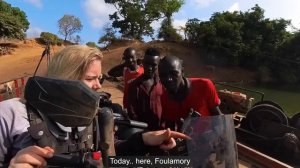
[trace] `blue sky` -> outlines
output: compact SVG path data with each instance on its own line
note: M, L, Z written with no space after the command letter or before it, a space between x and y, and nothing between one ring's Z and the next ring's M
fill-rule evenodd
M39 37L40 32L50 32L58 35L62 38L58 33L57 21L65 14L70 14L76 16L81 20L83 27L82 31L78 34L81 38L83 44L90 41L95 42L104 34L103 27L105 24L110 23L108 15L115 11L114 7L104 3L104 0L4 0L13 6L18 7L25 12L30 23L30 27L27 33L27 37ZM300 28L300 0L185 0L185 3L182 7L179 12L175 14L173 18L175 27L184 26L187 20L193 18L197 18L204 21L209 19L214 12L233 11L235 10L240 11L247 11L256 4L257 4L265 10L265 17L273 19L278 18L290 19L296 28ZM159 21L152 24L155 29L159 28Z

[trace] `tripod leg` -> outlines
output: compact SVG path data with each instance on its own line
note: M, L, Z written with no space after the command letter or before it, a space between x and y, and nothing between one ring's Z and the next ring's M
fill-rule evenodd
M43 55L42 55L37 66L33 75L34 76L35 76L38 69L43 58Z

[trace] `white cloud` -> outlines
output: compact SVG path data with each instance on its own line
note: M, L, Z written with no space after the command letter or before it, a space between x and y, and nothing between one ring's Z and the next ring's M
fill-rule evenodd
M300 5L300 1L298 0L287 0L281 1L274 3L272 0L272 2L269 0L269 3L266 5L262 6L263 9L265 9L265 15L266 17L275 18L280 18L289 19L293 22L291 23L298 28L300 28L300 20L299 15L300 17L300 11L299 9Z
M228 10L229 12L240 11L239 3L237 2L233 4Z
M187 21L186 19L174 19L174 21L172 23L174 27L181 36L184 37L184 31L180 30L181 27L185 27L185 25ZM161 22L165 19L163 18L161 19L160 19L151 23L151 26L154 30L155 31L154 36L157 36L159 30L161 26Z
M112 13L117 10L112 5L108 4L105 3L104 0L86 0L83 5L83 7L89 19L89 21L94 28L102 28L104 24L108 22L109 20L109 14L113 14Z
M186 19L178 20L180 19L175 19L173 23L174 28L178 30L177 31L183 38L184 36L184 31L180 28L185 28L185 25L187 21Z
M161 22L163 21L163 18L152 22L151 25L151 26L154 30L158 30L161 26Z
M33 5L38 8L42 8L43 6L42 0L24 0L24 1Z
M216 0L192 0L192 3L196 3L198 7L206 7L211 6L209 5L215 1Z
M250 1L238 0L240 5L241 9L246 10L250 9L250 8L254 7L255 4L257 4L262 8L265 10L265 16L266 18L275 19L284 18L282 19L287 19L291 20L293 25L298 28L300 28L300 9L299 11L300 1L298 0L276 0L276 2L273 0L256 0Z
M28 39L29 38L33 38L40 37L40 35L42 31L42 29L37 27L31 27L27 30L26 34Z
M185 27L185 25L187 21L186 19L180 19L182 20L178 19L175 19L173 23L174 28L179 29L177 28L184 27Z

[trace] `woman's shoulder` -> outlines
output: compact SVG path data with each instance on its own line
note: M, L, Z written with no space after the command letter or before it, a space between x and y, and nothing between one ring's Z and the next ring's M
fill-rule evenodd
M4 107L9 107L20 106L24 106L25 108L25 100L24 100L20 98L11 98L13 99L8 99L0 102L0 106L1 108Z
M24 118L25 116L27 119L27 112L26 107L24 101L20 98L14 98L10 99L0 102L0 117L9 118L16 118L20 117Z

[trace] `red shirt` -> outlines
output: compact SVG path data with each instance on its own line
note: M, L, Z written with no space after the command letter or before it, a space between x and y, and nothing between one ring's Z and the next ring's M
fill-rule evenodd
M126 107L127 103L128 95L127 96L128 92L128 87L129 83L144 73L144 70L143 66L138 66L137 70L133 71L132 72L129 68L125 67L123 71L124 85L124 91L123 104L124 108L128 108Z
M151 130L156 130L160 129L160 122L162 110L161 103L161 97L163 88L158 78L156 78L155 82L152 86L149 92L144 84L143 76L140 76L137 78L129 84L128 90L130 94L128 96L128 113L131 119L132 119L144 122L148 124L148 129Z
M217 93L214 85L211 80L203 78L189 78L190 84L191 85L189 93L185 99L181 101L172 100L168 98L168 94L165 90L161 98L163 111L162 118L163 120L169 122L180 122L180 118L181 118L185 119L188 115L191 108L198 112L203 116L210 116L211 114L210 110L221 103Z

